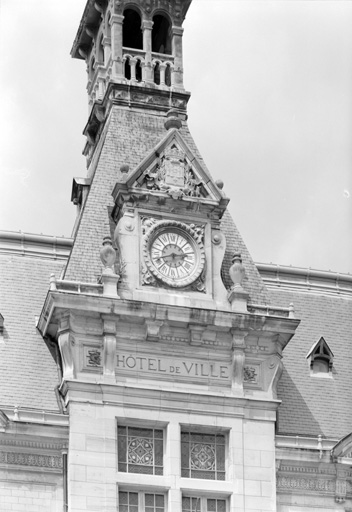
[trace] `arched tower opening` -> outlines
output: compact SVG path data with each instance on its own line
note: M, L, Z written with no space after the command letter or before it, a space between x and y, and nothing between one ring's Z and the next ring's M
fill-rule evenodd
M171 43L171 26L169 21L164 15L158 14L153 17L152 42L152 52L164 54L172 54Z
M165 74L165 84L169 87L171 87L172 84L171 79L171 68L169 64L166 65Z
M160 85L160 67L159 62L156 62L155 66L154 67L154 82L156 85Z
M127 9L124 11L123 30L123 47L134 48L139 49L143 49L143 36L141 28L141 18L138 12L132 9Z
M97 58L97 62L100 64L104 64L104 54L103 39L103 35L101 35L100 39L99 37L98 49Z

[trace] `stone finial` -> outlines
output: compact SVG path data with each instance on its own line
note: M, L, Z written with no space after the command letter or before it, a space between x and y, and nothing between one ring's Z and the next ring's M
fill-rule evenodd
M242 263L241 253L235 253L233 256L232 261L232 265L229 270L230 277L233 283L234 283L233 288L238 289L243 289L242 287L242 283L245 276L245 269Z
M120 172L126 174L129 172L129 165L127 164L122 164L120 167Z
M219 179L215 181L215 185L219 188L218 189L222 190L224 186L224 184L223 180Z
M104 272L106 271L110 273L113 273L113 267L116 260L116 252L112 245L111 237L109 236L105 236L103 240L103 246L100 251L100 257L102 262L104 266Z
M104 267L101 278L103 285L103 294L107 296L118 298L117 289L117 284L120 276L115 273L114 269L114 265L117 256L116 251L112 246L111 237L106 235L103 240L103 246L100 251L100 257Z
M167 131L168 130L172 128L175 128L180 129L182 125L182 122L176 109L171 109L167 112L166 116L167 118L164 124L164 125Z
M14 407L14 412L13 421L19 421L19 407L20 406L16 405Z
M49 290L52 291L57 291L56 281L56 277L54 273L53 272L50 276L50 281Z
M247 305L249 294L243 289L242 284L245 275L245 271L240 253L235 253L232 259L232 265L229 270L229 274L233 284L228 294L228 299L231 304L231 307L233 311L241 313L247 313Z
M295 311L294 304L292 303L290 303L289 308L289 318L295 318Z

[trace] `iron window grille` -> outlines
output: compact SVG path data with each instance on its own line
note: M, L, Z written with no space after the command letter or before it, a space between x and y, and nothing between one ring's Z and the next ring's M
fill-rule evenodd
M181 432L181 477L215 480L225 480L225 435L221 434L210 434L186 432Z
M163 431L161 430L127 426L118 426L118 471L131 473L163 475Z

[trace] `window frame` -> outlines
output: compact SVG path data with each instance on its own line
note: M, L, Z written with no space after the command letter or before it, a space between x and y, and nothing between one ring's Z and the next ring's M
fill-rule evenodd
M154 496L158 495L163 496L164 500L164 512L168 512L168 489L153 488L147 485L141 489L141 484L137 487L125 485L118 485L117 493L118 503L118 512L121 512L120 503L120 493L134 493L138 495L137 500L137 512L145 512L145 495L150 494L154 495Z
M150 477L165 477L166 438L167 426L165 423L157 422L150 422L142 420L131 420L125 419L122 421L118 420L116 424L116 445L117 467L117 472L126 475L142 475ZM128 428L138 428L153 431L153 441L154 439L154 431L158 430L162 431L162 466L155 466L155 447L153 450L153 465L149 466L154 470L150 473L146 472L128 471L128 467L133 464L128 462L128 458L127 445L126 448L126 461L124 462L120 461L119 456L119 427L123 427L127 429L126 434L126 439L128 439ZM125 464L127 469L124 471L118 468L120 463ZM158 475L155 471L155 467L161 467L162 472Z
M229 433L229 429L221 428L210 428L206 426L200 425L190 425L180 424L180 472L181 478L184 478L188 480L198 480L210 482L225 482L227 478L228 472L228 449ZM182 473L184 468L182 465L182 433L194 434L220 436L224 436L224 460L223 462L224 470L215 469L215 478L204 478L196 476L191 476L191 472L190 463L188 468L189 476L184 476ZM224 473L224 479L218 479L217 477L217 473Z
M194 512L208 512L208 506L207 501L211 499L225 501L225 512L230 512L230 503L231 493L224 494L223 492L215 491L199 491L183 490L181 496L181 512L185 512L183 508L183 498L198 499L200 500L200 505L199 509L194 510ZM192 512L192 504L190 508L187 512Z

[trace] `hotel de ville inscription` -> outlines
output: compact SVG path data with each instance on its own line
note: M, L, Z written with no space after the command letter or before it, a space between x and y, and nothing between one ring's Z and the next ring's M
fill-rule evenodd
M143 373L163 375L171 375L183 377L205 379L213 379L221 381L229 381L231 373L231 366L225 363L213 362L201 360L161 357L150 357L150 355L146 355L127 352L119 352L116 356L116 363L115 368L117 373L121 372L136 373ZM87 369L102 368L102 355L99 349L89 347L85 347L85 366Z

